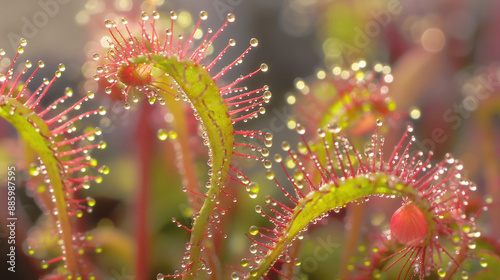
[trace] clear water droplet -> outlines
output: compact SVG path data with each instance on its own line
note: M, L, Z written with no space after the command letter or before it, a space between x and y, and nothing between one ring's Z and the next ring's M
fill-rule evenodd
M259 42L258 43L258 39L254 38L253 37L250 41L250 45L253 47L257 47Z
M257 226L253 225L249 228L249 233L254 236L258 234L259 232L259 230Z

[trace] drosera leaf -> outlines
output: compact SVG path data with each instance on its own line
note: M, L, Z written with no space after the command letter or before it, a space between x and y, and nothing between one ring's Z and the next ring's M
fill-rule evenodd
M386 174L374 174L370 178L364 177L351 178L345 181L338 187L332 183L323 185L319 190L312 192L301 200L299 202L290 217L283 234L271 250L260 263L260 265L257 269L250 272L250 276L246 279L257 279L266 274L269 269L273 269L274 262L280 259L287 247L302 233L307 230L307 226L311 223L321 218L330 211L342 208L349 203L354 202L368 196L377 195L394 195L403 196L407 190L404 190L402 184L396 182L396 186L389 186ZM274 221L276 225L280 221ZM399 188L403 190L396 190Z
M352 135L360 135L372 131L375 125L375 119L384 120L396 111L395 104L388 96L389 86L392 81L391 68L378 62L369 70L366 61L361 60L351 64L350 68L344 69L336 65L330 70L318 70L315 76L309 79L298 79L294 82L298 93L289 98L289 103L293 104L298 118L291 123L298 122L311 129L326 129L328 124L338 123L341 129L348 132Z
M291 203L284 203L270 196L266 201L266 211L260 205L257 212L266 217L274 224L274 229L258 228L252 227L249 237L253 242L254 256L246 261L244 266L250 271L240 271L240 277L246 279L259 279L266 276L270 270L281 273L274 265L277 262L290 264L287 248L307 229L309 224L315 223L332 212L336 212L350 203L361 203L367 201L371 195L389 198L401 197L404 205L411 204L419 208L424 217L427 230L426 236L410 244L400 244L395 253L383 259L396 258L389 268L410 254L414 257L405 262L399 274L400 280L419 275L421 280L428 272L445 269L448 264L440 263L441 257L435 259L435 254L445 254L458 266L467 258L448 252L440 242L439 236L453 236L452 241L454 246L472 249L478 230L474 224L479 213L465 214L465 207L469 198L472 183L463 177L461 163L449 155L443 160L434 165L430 164L430 156L425 158L422 152L411 153L412 144L416 141L413 136L409 137L414 128L409 127L388 158L384 158L383 137L377 133L372 136L371 147L372 152L363 155L356 150L339 127L331 127L331 136L321 132L319 137L323 139L326 159L322 161L311 151L304 136L308 134L303 126L298 129L307 152L299 153L293 151L288 143L281 146L297 167L293 173L288 172L281 155L276 155L275 160L281 165L294 192L290 192L274 177L274 181ZM402 223L397 225L400 232L407 232L412 224ZM314 169L322 179L316 184L311 176ZM307 165L302 163L308 160L315 164ZM332 146L324 137L331 137Z
M151 25L149 14L142 12L139 35L134 35L126 19L122 19L123 28L118 28L115 22L106 19L105 24L113 39L105 56L93 55L104 62L97 68L96 80L104 79L111 85L104 91L109 94L115 88L121 88L125 98L125 108L130 108L129 95L145 94L151 103L158 101L168 107L177 106L175 102L167 104L167 95L173 96L177 100L183 100L189 103L203 131L203 142L209 149L209 174L208 191L202 194L200 189L198 195L206 198L199 212L195 214L192 229L182 226L191 232L191 239L187 245L189 258L185 262L185 270L181 273L171 276L192 279L196 276L199 270L212 270L201 263L205 261L201 255L203 244L209 231L220 232L212 217L228 210L220 209L217 204L228 177L244 185L249 185L249 180L230 163L233 155L256 159L265 162L263 157L241 152L237 148L249 148L263 152L263 149L249 144L242 144L235 140L236 135L268 141L273 137L260 131L239 131L234 129L233 125L238 122L243 122L256 117L264 112L262 105L268 102L271 94L267 86L250 90L242 82L260 72L268 71L267 65L263 64L257 69L247 75L243 75L231 82L223 83L221 77L241 63L248 52L259 45L257 39L251 38L249 47L239 56L218 72L214 72L215 67L229 48L236 45L235 39L230 39L227 46L212 60L206 60L207 52L217 37L230 22L234 22L235 18L234 14L228 14L226 22L216 32L208 31L197 47L194 47L194 35L202 21L206 20L208 15L205 11L200 12L200 18L192 34L185 38L181 35L174 34L174 23L178 16L173 10L170 14L171 24L164 34L159 33L155 23L160 17L159 12L153 12ZM159 273L158 279L169 276Z
M81 199L74 196L75 192L89 187L90 181L100 182L102 177L85 170L97 169L102 173L108 173L106 166L98 166L96 161L89 156L88 152L95 148L102 148L106 145L102 143L93 144L88 142L101 133L99 128L93 128L84 133L75 135L77 121L92 115L105 114L105 109L101 108L77 114L73 114L83 103L93 98L93 92L69 106L64 110L55 113L58 105L73 95L73 91L67 87L65 94L46 107L40 106L40 101L51 94L50 89L53 84L62 74L65 69L64 65L60 64L52 79L47 79L33 92L28 91L28 84L33 77L44 65L43 61L38 61L38 67L28 76L24 76L33 65L30 61L25 62L25 67L17 75L13 70L18 56L24 52L24 48L27 44L26 39L21 39L17 53L6 73L0 75L0 116L10 123L39 158L40 165L31 165L29 172L32 176L42 175L47 186L45 192L51 196L50 205L44 205L48 200L39 200L43 207L49 210L49 214L55 217L58 230L57 234L60 239L61 255L53 259L42 261L42 268L47 269L52 263L60 261L64 263L63 274L68 277L90 277L92 273L86 269L81 256L85 249L95 248L87 243L87 234L74 229L75 218L83 216L83 211L90 212L95 203L94 199L89 197ZM0 49L0 58L6 54ZM23 85L22 79L26 79Z

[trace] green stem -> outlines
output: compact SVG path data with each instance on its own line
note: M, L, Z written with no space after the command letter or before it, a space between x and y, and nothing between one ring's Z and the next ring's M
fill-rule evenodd
M206 133L211 156L210 160L212 169L210 177L210 188L206 194L206 198L193 223L190 241L191 247L189 251L190 257L187 270L184 274L184 279L195 279L200 265L200 253L210 220L212 214L216 206L221 190L224 186L229 169L233 146L234 132L230 115L218 88L208 72L201 66L191 61L185 61L179 62L176 58L166 59L161 56L152 56L149 62L152 68L152 74L155 79L155 84L167 92L172 92L169 81L173 79L183 94L187 97L197 113ZM144 61L149 58L139 58Z
M0 102L0 115L15 127L18 132L22 137L36 153L45 166L47 173L46 175L50 181L55 208L58 224L59 234L61 235L65 266L68 274L74 276L79 272L78 267L73 246L73 230L68 213L66 204L67 204L63 175L65 172L57 155L57 149L51 142L52 137L49 129L44 120L23 104L13 98L6 97L2 96Z
M334 209L344 207L349 203L368 196L379 195L415 196L416 192L414 189L405 185L398 180L381 172L372 174L368 177L363 175L347 179L338 187L331 183L324 185L320 190L312 192L299 202L295 209L290 221L286 229L277 242L274 247L265 257L258 268L250 273L247 279L252 279L256 280L267 273L271 267L284 251L287 246L305 229L310 222Z

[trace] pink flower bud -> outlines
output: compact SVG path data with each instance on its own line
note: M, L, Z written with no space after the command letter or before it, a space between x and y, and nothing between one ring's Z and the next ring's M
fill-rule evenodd
M424 215L420 209L414 204L410 202L405 204L395 211L391 219L391 234L394 239L400 243L407 246L419 246L426 238L428 230L427 223Z

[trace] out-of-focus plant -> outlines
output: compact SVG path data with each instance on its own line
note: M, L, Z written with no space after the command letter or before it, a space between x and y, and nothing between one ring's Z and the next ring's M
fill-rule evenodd
M376 14L377 34L349 37L349 25L357 32L356 22L366 22L364 32L374 32L366 15L386 2L365 6L360 13L345 12L362 5L356 1L335 3L324 10L326 26L340 22L331 30L325 27L322 33L342 40L328 38L323 45L327 60L342 63L354 58L356 62L317 71L314 78L295 80L296 93L288 95L287 100L294 110L286 125L295 131L270 158L274 135L262 129L249 128L251 120L265 114L272 95L267 85L254 86L248 83L269 70L266 63L248 73L231 78L260 42L254 38L235 55L236 40L231 39L217 52L214 47L223 33L236 19L231 12L219 29L203 28L209 14L202 10L191 32L180 32L193 17L185 12L170 12L166 17L157 12L142 12L138 23L123 18L104 21L106 48L95 53L84 69L96 68L92 78L96 89L70 105L65 101L75 93L68 87L61 98L50 89L66 68L61 64L52 79L46 79L34 90L29 89L30 82L44 65L41 61L33 72L30 60L19 70L16 62L27 43L23 38L15 57L1 73L0 115L15 128L25 146L28 162L24 185L43 211L25 242L24 250L40 260L42 271L33 268L33 279L94 279L125 278L129 267L134 279L163 278L201 279L292 279L316 275L301 260L301 248L308 252L305 236L314 234L319 225L334 222L333 216L347 225L345 237L339 230L333 232L336 242L344 242L343 249L334 253L344 259L330 274L342 279L486 279L496 274L500 245L485 229L498 230L496 223L482 223L482 212L495 205L491 200L499 195L491 186L484 202L478 194L478 185L469 179L464 168L467 164L447 153L438 160L414 134L414 126L405 124L402 136L397 136L397 122L407 122L406 103L401 111L396 110L403 88L389 65L368 62L360 58L375 56L376 36L403 10L399 2ZM89 109L84 103L98 95L101 102L106 94L130 112L136 126L127 127L133 137L115 145L122 148L128 144L135 149L135 170L118 169L123 182L138 174L131 199L135 240L107 218L100 221L94 229L80 219L96 205L107 203L105 196L97 200L82 194L94 183L101 183L110 170L105 158L98 161L89 152L109 146L103 141L94 143L107 135L98 127L77 128L80 121L92 115L107 115L104 107ZM487 161L488 185L494 185L496 159L489 152L495 153L495 141L487 126L497 107L492 102L476 120L489 143L482 151ZM370 205L377 205L393 217L372 224L370 236L361 236ZM439 53L440 28L432 27L430 41L422 40L425 51ZM327 260L334 250L316 247L313 251L316 259ZM101 123L109 126L114 114L122 111L115 106ZM170 220L183 231L163 232ZM409 112L413 120L424 114L415 106ZM125 264L120 272L106 270L118 263ZM260 205L253 201L264 192L269 193ZM489 83L480 90L490 92L498 85ZM264 168L253 167L248 159L263 163ZM181 215L168 216L176 206ZM240 231L245 221L250 230ZM242 252L246 241L250 253ZM347 51L337 46L352 46ZM255 212L266 218L261 222ZM95 190L98 196L107 190ZM88 250L105 253L95 255Z

